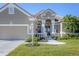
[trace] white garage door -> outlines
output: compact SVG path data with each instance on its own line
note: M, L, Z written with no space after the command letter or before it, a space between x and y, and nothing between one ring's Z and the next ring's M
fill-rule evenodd
M0 26L0 39L25 39L25 38L27 35L27 27L25 26Z

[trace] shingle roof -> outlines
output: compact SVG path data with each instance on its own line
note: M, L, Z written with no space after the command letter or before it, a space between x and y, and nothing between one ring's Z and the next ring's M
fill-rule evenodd
M64 18L62 16L56 15L55 18L56 19L59 21L60 21Z
M52 13L56 14L53 10L49 9L44 9L35 14L35 17L38 17L42 14L48 10L54 12Z
M53 10L49 9L43 9L39 11L39 12L34 15L32 15L32 14L28 12L24 9L16 4L17 3L12 3L13 4L15 5L25 12L32 16L37 18L38 17L46 11L48 10L52 11L56 14ZM64 17L56 15L55 18L56 19L60 21L62 21L60 20ZM5 5L1 7L0 10L4 8L5 7L11 3L9 3L5 3L7 4L3 4Z

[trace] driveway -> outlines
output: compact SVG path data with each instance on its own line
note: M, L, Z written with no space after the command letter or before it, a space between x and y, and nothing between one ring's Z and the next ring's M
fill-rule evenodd
M14 49L19 45L25 41L23 40L0 40L0 56L4 56L8 54L8 53Z

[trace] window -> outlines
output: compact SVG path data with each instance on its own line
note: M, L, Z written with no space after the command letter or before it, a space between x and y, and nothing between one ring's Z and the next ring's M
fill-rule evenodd
M8 10L9 14L14 14L14 6L10 4L8 9L10 10Z

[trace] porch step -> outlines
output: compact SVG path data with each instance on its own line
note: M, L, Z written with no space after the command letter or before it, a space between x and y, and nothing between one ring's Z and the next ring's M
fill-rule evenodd
M54 40L54 38L48 37L47 40Z
M56 40L48 40L47 44L66 44L64 42L60 42Z

